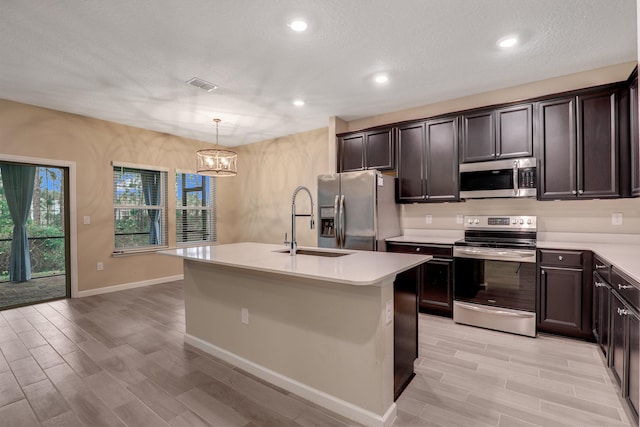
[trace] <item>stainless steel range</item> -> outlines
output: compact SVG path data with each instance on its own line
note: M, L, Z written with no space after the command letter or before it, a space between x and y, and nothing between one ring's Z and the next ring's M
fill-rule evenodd
M454 244L454 268L455 280L453 317L455 322L534 337L536 336L536 309L535 305L536 277L536 246L537 228L535 216L521 216L494 215L490 216L464 216L465 238Z

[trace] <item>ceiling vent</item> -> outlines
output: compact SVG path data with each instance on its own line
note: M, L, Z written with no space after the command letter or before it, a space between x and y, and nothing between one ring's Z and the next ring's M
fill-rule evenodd
M185 82L188 84L193 86L204 90L208 92L211 92L218 88L218 86L212 83L206 81L202 79L195 77Z

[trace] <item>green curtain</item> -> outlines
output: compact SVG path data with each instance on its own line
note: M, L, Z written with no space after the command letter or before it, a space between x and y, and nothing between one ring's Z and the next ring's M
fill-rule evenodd
M9 271L10 282L21 282L31 280L31 270L28 240L26 226L30 210L35 179L36 167L13 164L0 164L0 169L5 195L12 220L14 225L12 237Z

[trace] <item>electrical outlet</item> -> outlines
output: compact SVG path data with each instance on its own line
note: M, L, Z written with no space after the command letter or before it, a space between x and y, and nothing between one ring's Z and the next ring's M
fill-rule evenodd
M392 300L388 300L386 301L385 312L385 321L387 325L391 323L393 320L393 302Z
M99 271L103 271L104 269L104 267L103 262L97 262L97 270Z
M457 215L456 216L456 224L463 224L463 215L459 214Z
M249 313L248 308L241 308L241 323L248 325L249 323Z
M426 224L432 224L432 216L431 214L428 214L425 216L425 220Z
M612 225L622 225L623 223L623 214L621 213L612 213L611 220Z

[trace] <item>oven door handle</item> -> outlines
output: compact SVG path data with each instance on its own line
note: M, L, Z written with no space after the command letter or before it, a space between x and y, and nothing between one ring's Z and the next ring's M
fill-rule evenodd
M518 182L519 174L519 163L516 159L513 163L513 196L518 196L519 194L519 186Z
M456 304L465 309L471 310L482 313L493 314L517 318L529 318L534 317L535 313L520 313L502 310L498 308L484 308L470 305L457 301Z
M454 247L454 257L492 260L503 261L515 261L532 263L536 263L536 250L530 250L505 249L487 248L478 248L458 247Z

